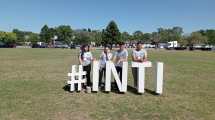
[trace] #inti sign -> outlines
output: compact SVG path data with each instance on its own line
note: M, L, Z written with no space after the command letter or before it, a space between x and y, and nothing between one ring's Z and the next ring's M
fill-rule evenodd
M122 71L122 80L120 80L120 78L116 70L114 63L110 61L109 60L106 64L105 87L105 91L109 92L110 90L111 92L111 81L114 80L116 81L117 85L118 88L120 92L127 92L128 69L128 62L123 62ZM70 91L75 91L75 85L77 84L77 89L79 92L82 88L82 84L86 83L86 78L84 77L82 77L86 75L86 73L87 72L83 71L83 66L81 65L72 65L72 69L71 73L68 73L69 79L67 83L68 84L70 85ZM152 63L149 61L141 63L136 62L132 62L131 65L132 68L137 68L137 92L140 93L144 93L145 79L145 69L151 67L152 67ZM162 62L157 62L155 66L156 66L155 79L155 92L158 94L162 94L163 90L163 76L164 72L163 70L164 66ZM94 61L93 63L92 86L92 91L93 91L97 92L99 89L99 63L98 61ZM77 68L78 66L78 70Z

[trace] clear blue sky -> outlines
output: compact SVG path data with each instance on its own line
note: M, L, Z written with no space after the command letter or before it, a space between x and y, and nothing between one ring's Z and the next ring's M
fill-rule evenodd
M84 28L101 29L105 28L110 20L115 20L117 23L121 31L127 31L132 34L135 30L140 30L144 32L149 32L156 31L160 27L164 27L166 28L175 26L179 26L183 27L185 32L188 33L196 30L209 28L214 29L215 27L215 0L0 0L0 30L10 31L14 28L36 32L39 32L42 26L46 24L52 27L64 24L70 25L74 29Z

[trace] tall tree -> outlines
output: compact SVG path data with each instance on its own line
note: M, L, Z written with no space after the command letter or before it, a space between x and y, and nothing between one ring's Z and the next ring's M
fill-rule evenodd
M121 34L116 23L114 21L110 21L110 22L106 28L103 32L104 36L103 37L103 44L112 44L110 45L115 44L122 41L121 38Z
M209 30L201 30L197 32L200 32L204 37L205 35L208 39L208 44L213 45L215 45L215 30L211 29L207 29Z
M40 35L40 40L47 43L49 43L53 40L51 40L53 36L52 35L48 26L46 25L44 25L41 30Z
M171 31L172 31L172 36L171 36L174 41L180 41L182 37L183 29L182 27L173 27Z
M138 41L143 40L143 32L138 30L139 31L135 31L133 34L133 40L137 40Z
M124 41L130 41L131 39L131 35L127 32L123 32L121 35L121 39Z
M94 30L90 33L91 35L91 41L95 42L97 46L102 44L102 32L98 30Z
M29 38L29 41L33 44L37 44L35 43L39 42L39 34L33 33L32 32L29 36L28 40Z
M17 37L17 42L24 42L25 38L25 34L26 36L25 32L21 31L18 29L13 29L13 33L15 33Z
M172 33L170 32L172 32L171 29L159 28L158 29L158 33L160 37L160 41L162 42L166 42L173 41L171 37Z
M56 32L58 37L58 40L63 41L68 44L70 44L72 40L73 35L73 31L69 25L60 25L60 26L56 28Z
M161 39L160 34L157 32L153 32L152 35L152 43L156 46L154 47L158 48L158 45Z
M143 34L143 38L142 36L143 41L148 43L151 42L152 36L152 34L150 33L147 33Z
M74 43L77 44L89 44L91 41L91 39L88 33L88 31L85 31L84 29L82 30L74 31L74 37L75 35Z
M180 27L175 27L166 29L162 28L158 28L158 32L160 36L160 41L163 42L176 41L180 41L180 40L182 37L183 29Z
M17 29L13 29L13 31L12 32L16 34L17 38L17 41L18 43L31 42L31 40L30 42L28 38L33 34L37 34L30 31L24 31Z
M191 51L193 49L193 45L196 44L200 44L208 42L207 41L207 37L202 35L202 34L198 32L195 32L191 33L191 35L187 37L188 44Z
M11 32L1 32L0 30L0 41L1 41L7 44L7 45L14 44L16 43L17 37L15 33Z

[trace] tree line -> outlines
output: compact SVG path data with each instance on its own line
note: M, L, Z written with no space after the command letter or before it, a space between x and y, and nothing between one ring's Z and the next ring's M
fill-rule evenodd
M70 27L72 26L66 25L62 25L55 27L50 27L46 25L44 25L41 29L40 33L36 33L29 31L22 31L18 29L13 29L13 31L12 32L8 32L0 31L0 42L3 42L7 44L23 44L27 42L32 43L30 44L35 44L38 42L44 42L52 45L54 40L61 41L68 45L72 43L73 44L84 44L93 42L97 45L111 44L116 44L119 42L130 42L141 41L145 43L150 43L156 45L157 47L159 43L165 43L171 41L177 41L179 42L181 46L188 46L192 47L195 44L200 44L215 45L215 30L211 29L195 31L190 34L185 34L182 27L177 26L170 28L158 28L157 31L150 33L145 33L139 30L135 31L134 33L130 34L127 32L120 32L120 31L115 21L110 21L106 28L101 30L93 30L89 28L85 29L77 29L75 30Z

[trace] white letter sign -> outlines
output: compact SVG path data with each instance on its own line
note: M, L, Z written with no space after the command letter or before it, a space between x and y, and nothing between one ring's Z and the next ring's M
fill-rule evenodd
M158 94L162 94L163 88L163 63L161 62L157 62L156 69L156 78L155 76L156 80L155 84L156 82L156 93Z
M76 72L76 65L74 65L73 64L71 73L68 73L69 78L69 82L68 80L67 84L70 84L70 91L74 91L75 89L75 84L78 84L78 91L80 91L82 87L82 83L86 83L86 78L84 78L82 77L86 75L86 73L87 72L83 71L83 66L81 65L79 65L79 70L80 71Z
M99 80L99 62L98 61L94 61L93 64L93 82L92 91L98 91L98 87L99 83L98 84Z
M105 84L105 91L109 92L110 90L111 92L111 87L112 75L115 80L118 88L120 92L125 92L127 91L127 87L128 69L128 62L123 62L122 69L122 80L120 80L120 78L118 74L115 66L113 62L111 61L107 61L106 64ZM78 84L78 89L76 90L80 91L82 87L82 83L86 83L86 77L85 78L82 76L86 76L86 73L87 72L83 71L83 66L81 65L79 65L79 70L77 73L76 69L76 65L74 65L73 64L71 73L68 73L69 79L70 80L66 83L71 85L70 90L70 91L74 91L75 89L75 84ZM138 69L137 74L137 89L138 93L144 93L145 79L145 68L148 67L152 67L152 63L149 61L141 63L137 62L133 62L132 61L131 66ZM163 93L163 63L161 62L157 62L156 65L155 85L155 92L160 95L161 94ZM92 69L93 75L92 73L93 82L92 91L98 91L99 81L99 61L94 61L93 64L93 71Z
M106 74L105 87L105 91L110 91L111 89L111 73L113 74L114 78L115 79L120 92L126 92L127 90L127 76L128 64L127 62L123 62L122 73L122 83L117 72L114 64L112 63L114 62L108 61L106 64Z
M137 83L137 87L138 93L144 93L145 79L145 67L152 67L152 63L148 61L149 62L138 63L140 62L132 62L132 67L134 67L138 68L137 79L138 80Z

